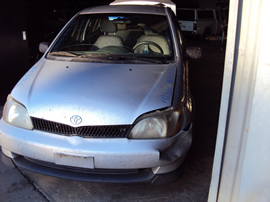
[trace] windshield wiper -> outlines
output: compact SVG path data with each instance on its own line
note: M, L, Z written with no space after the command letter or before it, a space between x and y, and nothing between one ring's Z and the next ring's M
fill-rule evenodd
M97 54L85 54L83 55L78 55L77 58L105 58L109 57L109 55Z
M113 60L117 61L122 60L137 60L149 62L153 63L157 63L159 64L164 63L160 60L154 59L144 57L134 56L118 55L105 55L97 54L99 55L91 54L88 54L84 55L78 56L78 58L100 58L108 60Z
M161 60L149 58L137 56L135 57L134 58L134 59L144 61L150 62L158 64L162 64L164 62Z
M49 55L54 56L61 56L72 57L76 57L77 55L72 53L61 51L56 51L58 52L53 52L49 53Z

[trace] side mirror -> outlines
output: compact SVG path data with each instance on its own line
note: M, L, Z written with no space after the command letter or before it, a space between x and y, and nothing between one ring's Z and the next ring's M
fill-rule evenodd
M190 59L200 59L202 56L202 51L200 47L187 47L186 52L186 58L188 59L192 58Z
M41 42L39 45L39 50L41 53L45 53L49 46L49 42Z

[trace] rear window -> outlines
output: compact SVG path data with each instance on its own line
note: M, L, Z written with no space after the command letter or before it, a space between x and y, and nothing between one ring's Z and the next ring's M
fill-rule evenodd
M213 19L214 17L213 11L199 11L197 12L198 18L199 19Z
M177 10L177 16L178 20L181 20L194 21L195 17L194 12L194 10Z

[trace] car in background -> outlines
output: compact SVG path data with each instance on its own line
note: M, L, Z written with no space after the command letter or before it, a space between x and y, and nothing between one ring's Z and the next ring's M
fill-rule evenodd
M7 98L0 124L0 141L4 162L12 161L16 166L36 172L62 178L96 182L128 183L132 182L169 183L177 180L183 175L186 159L192 143L192 131L194 120L194 103L189 87L189 79L187 63L190 58L198 59L201 55L200 47L186 47L177 19L171 9L160 5L113 5L101 6L84 9L72 18L57 36L50 45L44 42L40 44L40 51L44 53L42 57L20 80Z
M222 34L222 21L220 11L219 9L201 8L177 8L177 17L182 31L186 34L197 36L201 36L202 38L206 38L206 36L213 35Z

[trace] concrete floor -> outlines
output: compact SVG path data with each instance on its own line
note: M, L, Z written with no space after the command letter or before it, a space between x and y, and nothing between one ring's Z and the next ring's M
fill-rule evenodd
M208 193L211 179L211 175L215 145L221 92L223 72L224 54L224 45L220 42L204 42L192 39L187 41L189 46L201 46L203 50L203 55L202 59L190 62L190 84L191 90L196 102L196 115L195 138L185 174L180 180L174 183L165 185L139 184L110 184L94 183L66 180L35 173L30 171L8 168L4 166L5 170L0 172L1 176L0 185L0 201L91 201L207 201ZM2 179L3 172L12 175L15 171L18 175L18 181L9 183L7 187L2 185L6 181ZM12 196L17 193L14 187L19 186L25 186L30 186L30 190L34 193L32 195L27 191L26 195L22 194L12 200ZM40 198L29 198L23 196L35 196ZM0 166L3 167L1 162Z

